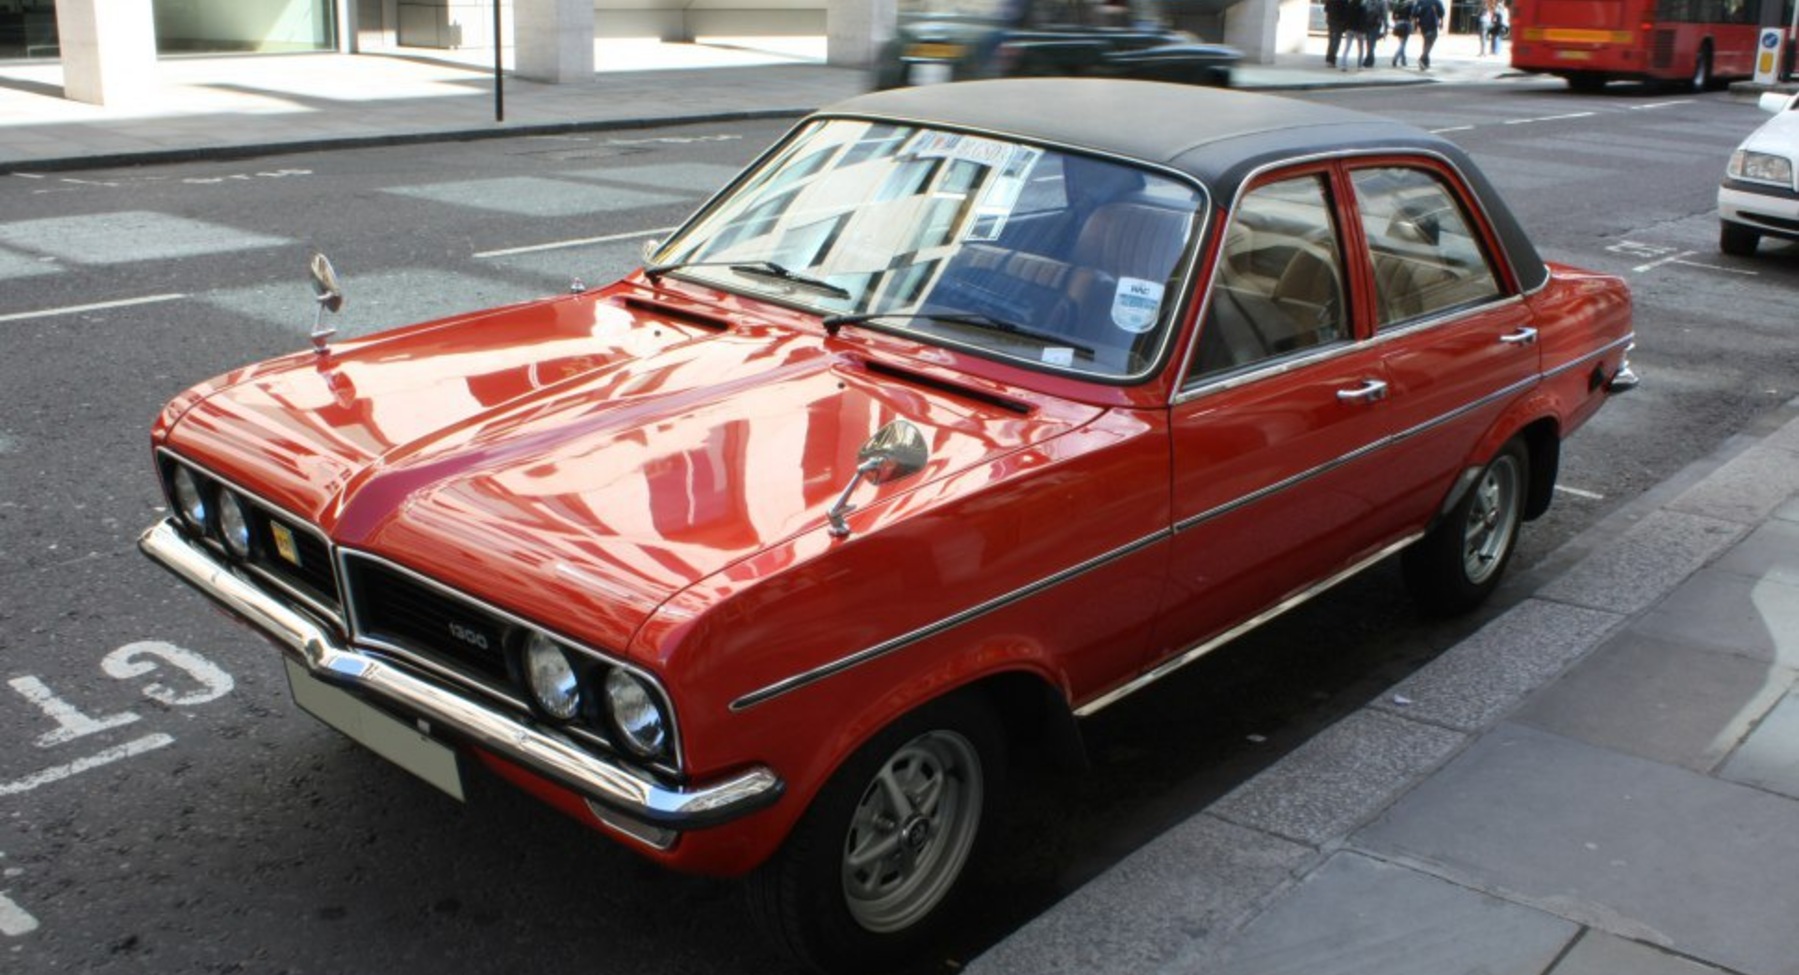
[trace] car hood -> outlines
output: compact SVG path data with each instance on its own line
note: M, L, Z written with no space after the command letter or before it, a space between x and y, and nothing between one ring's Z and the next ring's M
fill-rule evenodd
M1741 148L1784 155L1790 158L1799 159L1799 110L1785 110L1766 122L1743 142Z
M930 463L914 478L858 489L853 501L867 509L1085 424L1101 409L935 373L928 365L882 364L810 329L691 311L614 294L552 300L456 319L266 364L203 389L167 431L166 445L323 528L341 545L383 556L531 618L580 619L573 634L620 649L644 617L673 593L797 533L825 530L826 511L852 478L863 441L891 419L907 418L919 426L930 449Z

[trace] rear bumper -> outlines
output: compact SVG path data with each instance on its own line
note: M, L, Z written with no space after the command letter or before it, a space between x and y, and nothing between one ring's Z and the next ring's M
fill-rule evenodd
M683 831L719 825L770 805L782 792L782 781L770 770L761 766L703 786L670 786L604 756L585 751L518 718L419 678L389 662L346 645L334 633L240 577L211 551L191 542L166 520L145 530L138 543L144 554L267 636L314 676L402 714L424 719L435 728L447 729L478 747L578 793L593 802L662 830Z

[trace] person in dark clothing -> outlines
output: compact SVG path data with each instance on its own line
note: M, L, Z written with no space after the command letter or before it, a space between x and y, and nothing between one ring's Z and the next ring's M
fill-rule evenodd
M1361 66L1365 68L1373 68L1376 62L1376 46L1386 30L1389 8L1388 0L1362 0L1361 9L1361 29L1365 37L1365 46Z
M1414 27L1421 37L1422 50L1420 55L1419 66L1421 70L1428 70L1430 66L1430 53L1436 41L1445 13L1441 0L1414 0L1412 8Z
M1327 39L1326 62L1328 66L1336 66L1345 31L1348 27L1349 11L1349 0L1322 0L1327 30Z
M1392 67L1409 66L1406 48L1413 29L1412 22L1412 0L1398 0L1392 7L1390 14L1392 32L1396 38L1397 48L1391 60Z

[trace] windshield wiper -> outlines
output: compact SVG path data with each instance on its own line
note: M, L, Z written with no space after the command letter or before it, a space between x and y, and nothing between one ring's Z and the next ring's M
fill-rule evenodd
M726 267L735 273L766 276L790 283L807 287L841 298L851 298L852 294L846 289L823 279L800 274L775 261L678 261L645 266L643 270L646 276L655 279L672 271L693 267Z
M835 336L842 325L859 324L883 318L926 319L939 322L968 325L987 328L1007 334L1028 338L1050 345L1069 348L1090 358L1096 355L1094 348L1069 340L1066 336L1020 324L988 314L971 312L945 312L941 313L923 312L868 312L864 313L831 315L823 318L822 323L830 335Z

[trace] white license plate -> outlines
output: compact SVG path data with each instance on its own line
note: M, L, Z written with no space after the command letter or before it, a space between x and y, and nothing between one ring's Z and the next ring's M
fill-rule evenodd
M921 85L951 82L953 69L951 64L939 62L921 62L910 65L909 70L909 82L913 85Z
M396 765L461 801L464 797L457 756L454 750L358 699L350 693L316 679L302 665L283 657L294 701L305 711Z

